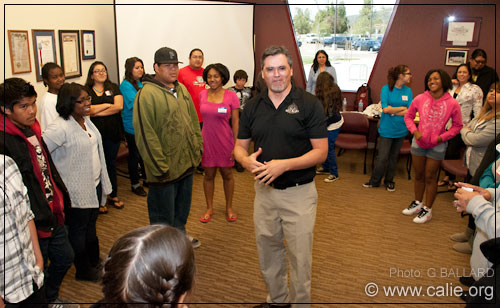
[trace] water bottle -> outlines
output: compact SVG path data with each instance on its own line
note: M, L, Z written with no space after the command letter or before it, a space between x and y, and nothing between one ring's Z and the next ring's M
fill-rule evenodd
M359 112L363 112L363 104L362 100L360 100L358 106L358 110Z
M347 101L345 97L343 98L342 107L342 111L344 111L344 113L347 109Z

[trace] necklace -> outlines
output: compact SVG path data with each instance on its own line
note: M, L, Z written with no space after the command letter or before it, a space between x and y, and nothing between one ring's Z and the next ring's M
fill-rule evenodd
M94 90L99 93L103 93L104 90L100 91L94 87L93 88Z

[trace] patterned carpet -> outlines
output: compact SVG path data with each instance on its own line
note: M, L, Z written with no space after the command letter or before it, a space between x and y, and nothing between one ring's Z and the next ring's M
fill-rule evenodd
M413 200L413 182L406 179L406 156L400 159L395 179L396 192L388 192L383 188L363 188L361 184L368 180L369 175L362 175L362 152L348 151L338 158L340 179L333 183L323 183L324 176L316 176L316 184L319 194L313 254L312 295L313 307L328 307L332 306L369 307L376 303L378 307L413 307L417 303L439 307L455 306L463 302L449 291L460 286L457 278L470 270L469 256L453 251L449 235L463 229L467 223L466 219L462 219L451 204L454 196L450 193L439 194L434 205L432 222L422 225L413 224L412 217L401 215L401 210ZM211 222L203 224L198 221L205 209L205 203L202 184L203 176L198 174L194 178L192 207L187 227L188 233L201 241L201 247L196 250L197 275L195 288L189 298L190 307L252 307L251 303L265 302L266 288L260 274L253 230L253 178L249 172L238 173L234 170L235 182L234 207L238 214L238 222L228 223L224 217L225 205L221 176L217 175L214 204L215 213ZM148 224L146 198L137 196L131 193L128 179L119 176L119 195L127 206L122 210L111 208L108 214L98 216L98 232L102 258L108 252L114 240L129 230ZM60 292L64 299L80 303L85 307L102 298L100 284L75 281L73 266L65 278ZM383 290L389 286L422 287L422 296L386 295ZM375 297L366 296L365 289L368 283L377 283L379 291ZM126 162L121 162L118 168L126 171ZM375 287L369 284L366 291L373 292Z

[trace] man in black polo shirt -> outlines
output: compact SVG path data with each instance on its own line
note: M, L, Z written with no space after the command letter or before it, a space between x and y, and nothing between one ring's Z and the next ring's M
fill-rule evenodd
M311 270L312 260L313 233L316 211L317 193L314 181L315 165L324 161L328 151L326 121L322 106L318 99L303 90L292 85L291 78L293 74L291 57L286 49L280 46L270 46L264 52L262 58L262 75L268 89L248 102L242 112L238 137L234 152L236 158L244 167L255 175L254 223L260 267L269 292L266 303L255 307L290 307L289 302L299 303L310 303ZM290 292L287 283L286 249L283 242L284 237L287 243L291 270ZM249 156L248 149L251 139L255 145L255 152ZM301 307L310 307L306 304Z

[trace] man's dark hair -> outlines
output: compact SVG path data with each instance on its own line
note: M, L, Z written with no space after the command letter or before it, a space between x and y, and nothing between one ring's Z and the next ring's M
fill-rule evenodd
M293 62L290 54L288 50L283 46L276 46L272 45L274 46L270 46L265 49L261 58L261 68L264 68L264 62L266 58L270 56L274 56L280 54L282 54L286 56L289 66L292 67Z
M191 57L193 53L193 52L198 51L202 53L203 56L204 54L202 50L198 48L195 48L191 50L189 54L189 58L191 58Z
M442 86L444 93L448 92L452 87L452 82L450 77L448 73L441 69L432 69L427 72L427 73L425 77L425 90L429 92L428 82L430 75L436 72L440 75L441 83L442 81Z
M10 79L5 79L4 83L0 84L0 106L1 106L12 111L14 105L24 98L29 98L38 96L33 86L28 82L23 79L19 78L8 78Z
M487 60L487 56L486 52L482 49L476 49L472 52L471 57L471 59L474 59L480 56L482 57L486 60Z
M216 70L220 75L222 80L222 85L224 86L229 81L230 75L229 71L226 66L220 63L214 63L216 64L211 64L207 66L203 72L203 80L207 83L208 83L207 76L209 71L212 69Z
M74 110L75 105L77 99L81 96L81 91L85 91L88 95L87 88L77 83L65 83L61 88L58 94L56 106L56 110L63 119L67 120Z
M51 62L47 62L49 63L44 64L42 68L41 73L43 81L43 85L46 86L47 86L45 80L49 78L49 74L52 69L59 68L62 70L62 69L58 64Z
M244 79L248 81L248 77L247 73L243 70L238 70L234 73L233 78L234 84L239 79Z

